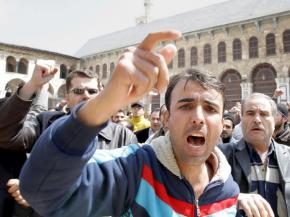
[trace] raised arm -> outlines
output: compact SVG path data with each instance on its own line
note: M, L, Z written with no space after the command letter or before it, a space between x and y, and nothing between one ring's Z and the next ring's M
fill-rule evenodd
M109 215L120 216L127 207L137 188L137 180L141 173L140 169L142 160L133 154L138 149L138 145L126 146L121 149L123 154L121 158L118 149L112 151L96 150L95 138L99 131L106 125L106 121L119 109L143 96L155 86L160 91L165 90L168 80L168 73L167 64L173 57L176 51L175 47L171 45L162 48L159 53L152 52L153 46L161 40L174 40L181 36L179 32L170 31L168 32L152 33L143 41L139 47L127 49L120 59L110 81L99 95L81 105L75 107L70 115L54 122L41 136L35 145L32 152L21 173L20 182L20 189L23 196L34 209L44 216L111 216ZM31 177L39 177L32 181Z
M43 95L44 91L40 91L44 84L48 83L52 79L54 75L57 71L57 68L43 64L36 64L34 71L30 80L12 96L8 98L1 104L0 109L0 148L4 149L25 151L35 142L36 138L36 131L37 125L35 125L36 122L31 120L34 119L35 121L35 115L43 110L38 106L39 101ZM30 119L33 124L25 123L27 116L30 112L31 114ZM36 102L32 110L31 109L35 96L39 98L34 102Z
M167 31L165 32L160 32L149 34L137 48L128 48L121 56L111 79L102 92L95 98L87 102L78 113L78 118L84 123L91 126L97 126L109 119L112 115L120 109L141 98L147 93L154 88L161 92L165 91L169 80L169 77L167 65L172 59L176 52L176 47L170 44L160 49L159 53L151 51L158 42L165 40L173 40L177 39L181 36L179 32L173 31Z

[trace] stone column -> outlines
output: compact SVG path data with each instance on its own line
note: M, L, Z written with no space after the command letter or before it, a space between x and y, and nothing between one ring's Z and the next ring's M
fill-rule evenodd
M1 78L3 78L6 72L6 57L4 55L0 55L0 74ZM5 79L0 79L0 96L1 98L5 96L5 87L6 83Z
M287 77L277 77L279 78L275 78L276 84L277 84L277 88L281 89L282 91L283 89L284 94L282 96L278 97L277 101L280 102L285 102L289 101L289 78Z
M243 75L242 78L241 85L240 83L241 87L241 96L242 100L248 97L252 92L252 83L250 82L249 81L246 77L246 76Z

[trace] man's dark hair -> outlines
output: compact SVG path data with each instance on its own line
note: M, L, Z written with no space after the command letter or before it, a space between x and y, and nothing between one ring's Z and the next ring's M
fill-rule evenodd
M5 94L5 98L7 98L11 96L12 94L12 92L11 91L7 91Z
M119 113L121 112L124 113L125 116L125 112L124 109L120 109L116 112Z
M221 94L223 98L223 108L224 110L225 88L224 84L219 81L216 77L208 75L209 74L199 72L198 70L194 69L187 69L187 70L171 77L165 95L165 103L168 111L170 112L171 96L173 90L179 81L184 80L186 81L184 89L188 82L189 81L195 81L199 83L200 85L206 89L213 89L220 93L222 93Z
M151 111L151 116L152 114L152 113L157 112L161 113L160 112L160 108L156 108Z
M72 79L77 77L86 78L93 78L98 79L98 78L97 74L90 70L75 70L71 72L66 79L66 92L69 92L71 85L71 81L74 80ZM97 86L96 88L98 88Z
M235 126L235 117L233 115L229 114L224 114L223 118L225 119L223 120L230 120L232 123L232 128L236 127Z

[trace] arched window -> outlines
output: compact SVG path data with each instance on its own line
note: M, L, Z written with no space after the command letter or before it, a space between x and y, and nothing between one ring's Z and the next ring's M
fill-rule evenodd
M226 62L226 46L225 42L220 42L218 45L218 61L219 63L224 62Z
M257 58L259 56L258 51L258 40L257 38L253 36L253 38L252 36L249 40L249 58Z
M9 72L16 72L16 59L12 56L8 56L6 59L6 71Z
M241 101L241 97L242 93L241 88L241 76L239 72L233 69L227 69L221 78L221 82L224 84L225 88L225 108L228 109L232 108L236 103Z
M111 62L110 65L110 76L111 76L114 70L115 66L114 62Z
M274 92L277 87L276 81L275 81L277 77L277 73L273 66L267 63L262 63L260 64L254 68L252 74L253 92L258 92L263 93L271 97L272 97Z
M204 64L210 64L211 62L211 46L210 44L206 44L205 46L204 44Z
M23 85L25 82L22 80L18 78L15 78L11 80L6 84L5 89L5 91L12 94L16 92L20 85Z
M104 79L108 78L107 77L107 64L103 64L102 77Z
M192 47L191 49L190 56L190 65L193 66L197 65L198 63L198 52L196 47Z
M18 73L23 74L27 74L28 72L28 60L24 59L26 58L21 58L19 62L18 63Z
M60 86L57 92L58 99L59 98L64 98L66 93L66 85L64 84Z
M60 78L62 79L66 79L67 75L67 68L65 64L61 64L60 67Z
M276 36L272 33L270 33L266 35L266 54L267 56L271 55L275 55L276 53L275 37Z
M185 52L183 48L182 48L178 50L178 68L185 67Z
M95 71L98 77L100 77L100 65L96 65Z
M283 37L283 41L284 53L289 53L290 51L290 30L286 30L285 32L284 30Z
M240 60L242 57L242 48L240 39L234 39L233 44L233 60Z

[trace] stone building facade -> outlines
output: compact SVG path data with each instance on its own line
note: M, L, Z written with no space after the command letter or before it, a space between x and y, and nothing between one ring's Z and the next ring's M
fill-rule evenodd
M290 0L233 0L225 2L158 20L91 39L77 52L75 57L29 48L4 44L0 44L0 72L4 79L0 79L0 95L3 95L8 86L9 82L19 82L12 79L27 80L32 72L35 59L39 58L55 60L60 69L60 75L51 82L50 88L51 98L57 99L63 95L62 86L67 73L74 68L90 69L96 72L103 83L107 83L120 55L127 46L137 46L149 32L167 29L176 29L181 31L183 35L181 40L165 43L174 43L178 49L178 53L169 66L171 76L188 68L195 68L219 77L226 87L226 109L231 107L253 92L261 92L271 96L276 88L282 89L285 93L277 100L283 102L290 101ZM156 107L164 103L164 95L157 95L144 97L147 113L151 106ZM23 69L22 65L27 65L27 73L18 73ZM165 44L161 43L156 50Z
M64 85L67 74L74 69L79 68L80 63L80 59L75 57L57 53L43 50L20 46L2 43L0 43L0 77L1 75L0 84L0 97L4 96L6 92L13 92L17 89L18 85L29 80L33 72L35 63L37 59L50 60L54 60L56 65L59 69L59 71L55 77L50 81L48 90L50 94L49 104L52 108L59 99L63 98L65 91L65 87Z
M146 35L149 31L158 31L168 28L180 29L183 34L183 39L174 42L178 49L178 54L169 66L171 75L178 73L188 68L195 68L213 74L222 80L226 87L226 109L231 107L253 92L261 92L271 96L276 88L280 88L285 92L278 100L283 102L290 101L289 75L290 71L290 2L282 0L275 1L263 0L246 0L242 2L234 0L230 1L167 18L139 26L92 39L77 53L82 57L81 68L90 68L100 74L105 84L108 80L119 55L125 47L138 44ZM158 106L164 102L164 95L153 97L153 106ZM148 97L144 100L148 102ZM131 40L123 38L131 38ZM111 44L107 42L111 40Z

